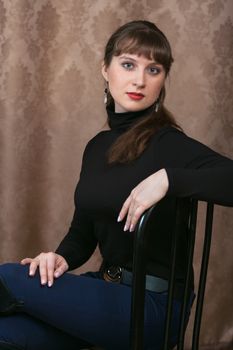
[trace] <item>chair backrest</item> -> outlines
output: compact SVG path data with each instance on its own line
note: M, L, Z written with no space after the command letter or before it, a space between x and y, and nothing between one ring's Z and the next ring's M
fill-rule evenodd
M146 232L149 220L153 211L156 207L156 205L145 212L142 216L136 230L135 235L133 266L132 300L131 311L131 331L130 335L131 345L131 350L143 350L144 311L145 289L146 261L146 241L147 237ZM209 257L211 241L214 204L207 201L205 229L205 233L200 274L199 279L194 323L192 337L192 350L198 350L199 346L199 337L201 322L204 297ZM184 346L184 342L186 325L186 312L189 301L189 285L192 274L193 256L195 243L198 201L190 198L191 203L190 208L188 226L188 233L189 240L187 266L185 277L184 293L180 318L179 338L178 339L177 350L183 350ZM164 350L171 350L170 341L170 332L175 279L178 239L179 233L178 226L179 219L182 214L182 199L176 199L176 217L172 239L170 274L168 292L167 312L164 336Z

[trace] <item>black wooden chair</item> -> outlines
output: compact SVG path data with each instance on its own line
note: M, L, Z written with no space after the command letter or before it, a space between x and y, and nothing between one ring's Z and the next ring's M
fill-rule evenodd
M133 268L132 302L131 313L131 331L130 335L131 345L131 350L143 350L144 312L145 286L146 260L147 227L153 211L156 209L156 204L143 214L137 227L136 232L134 249ZM198 350L199 346L199 338L206 281L210 248L211 242L213 214L214 203L207 203L206 214L205 232L203 250L196 305L195 312L195 317L192 335L192 350ZM184 344L186 325L186 312L189 301L189 284L192 273L193 258L196 232L196 228L198 201L190 198L190 210L188 224L188 233L189 241L187 266L184 289L184 294L180 318L180 324L177 350L184 350ZM174 231L172 235L172 244L170 274L169 283L166 321L164 333L164 341L163 350L171 350L170 339L170 329L171 325L172 309L176 271L177 245L178 247L179 225L177 224L182 214L182 199L176 199L176 217L174 227Z

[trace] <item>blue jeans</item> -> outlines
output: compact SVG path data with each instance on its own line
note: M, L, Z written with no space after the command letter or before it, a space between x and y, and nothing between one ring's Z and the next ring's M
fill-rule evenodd
M17 345L20 349L35 350L61 350L65 349L74 350L82 349L91 344L97 345L109 350L129 350L130 309L131 305L131 287L121 284L107 282L100 278L99 273L89 273L79 276L70 273L66 273L56 280L51 288L41 285L38 272L34 278L28 276L28 267L17 264L5 264L0 266L0 276L15 297L24 302L22 312L0 318L0 343L5 342ZM167 293L159 293L147 291L145 299L145 350L160 350L162 345L167 299ZM174 300L172 327L172 341L175 345L178 331L180 301Z

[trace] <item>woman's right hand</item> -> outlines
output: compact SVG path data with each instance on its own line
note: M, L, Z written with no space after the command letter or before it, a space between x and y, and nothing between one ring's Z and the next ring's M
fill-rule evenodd
M40 277L42 286L43 285L48 284L49 288L53 285L54 279L59 277L65 272L68 270L68 265L65 259L60 255L53 252L43 253L43 252L34 258L26 258L21 261L21 264L24 265L30 264L29 269L29 274L30 276L34 276L37 269L38 267L39 269Z

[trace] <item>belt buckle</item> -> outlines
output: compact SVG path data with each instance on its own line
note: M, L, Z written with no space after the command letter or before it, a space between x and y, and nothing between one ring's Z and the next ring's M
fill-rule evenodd
M104 279L104 280L113 282L118 283L120 282L122 275L122 268L119 266L111 266L107 268L106 268L103 275Z

